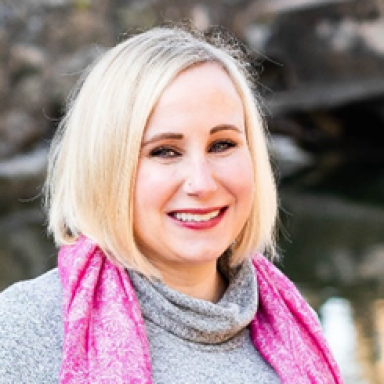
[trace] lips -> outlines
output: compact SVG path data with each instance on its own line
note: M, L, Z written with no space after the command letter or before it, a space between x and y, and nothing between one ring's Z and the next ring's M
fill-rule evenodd
M173 211L169 213L170 216L178 221L186 223L201 223L208 222L218 217L228 208L223 206L222 208L200 209L189 209L183 210Z

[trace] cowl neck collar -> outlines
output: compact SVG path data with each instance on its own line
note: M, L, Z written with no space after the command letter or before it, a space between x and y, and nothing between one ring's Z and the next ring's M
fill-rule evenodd
M228 268L228 262L226 258L220 262L220 270L228 280L228 286L222 298L216 303L193 298L168 287L159 280L151 281L137 272L129 271L130 278L140 303L142 312L144 318L165 330L187 341L208 344L218 344L227 341L250 324L256 313L257 307L257 284L251 260L247 260L238 268L232 269Z

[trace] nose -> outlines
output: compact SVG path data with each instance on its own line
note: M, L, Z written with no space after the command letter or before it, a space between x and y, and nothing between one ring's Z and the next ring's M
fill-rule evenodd
M185 193L191 196L195 196L201 198L207 196L216 191L218 186L214 171L211 166L208 162L202 159L197 159L189 164L187 173L185 177L184 185L184 189Z

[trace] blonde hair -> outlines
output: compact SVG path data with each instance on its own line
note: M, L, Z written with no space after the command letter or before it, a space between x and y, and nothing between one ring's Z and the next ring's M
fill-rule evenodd
M241 49L233 46L229 49L219 42L214 45L201 37L178 27L158 27L129 38L109 50L98 59L83 76L69 99L66 115L62 120L51 146L45 192L45 202L48 213L48 229L53 235L57 245L73 243L81 234L94 240L111 260L125 267L133 268L149 276L159 276L158 272L139 250L135 240L133 226L133 205L140 147L144 131L149 117L163 91L178 74L192 66L208 62L215 62L225 69L232 80L244 104L247 140L254 167L255 196L250 215L232 250L231 264L235 266L256 250L274 249L274 230L277 213L277 200L275 184L268 155L264 126L261 112L252 90L251 82L247 77L246 62L235 57Z

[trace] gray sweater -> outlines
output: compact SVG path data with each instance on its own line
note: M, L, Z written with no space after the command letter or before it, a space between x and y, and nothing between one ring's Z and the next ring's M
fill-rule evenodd
M161 282L150 282L140 274L130 272L131 280L139 300L146 327L151 353L154 383L179 383L188 384L215 383L269 384L280 383L276 374L255 349L250 338L248 326L255 315L258 303L257 296L257 286L252 262L248 259L239 270L228 270L224 264L220 267L230 282L224 295L219 302L215 304L207 301L195 299L170 289Z
M15 284L0 294L0 384L47 384L57 383L60 371L63 334L63 329L61 309L62 290L57 268L33 280Z
M139 274L130 272L130 277L137 293L144 318L150 346L154 383L187 383L280 383L279 379L272 369L261 357L251 343L247 326L257 310L257 288L251 264L245 263L243 267L229 278L231 282L223 298L216 304L188 297L170 289L159 282L151 283ZM0 383L5 384L17 383L40 384L58 382L61 360L61 351L63 340L63 328L61 310L62 290L57 268L36 279L16 284L0 294Z

